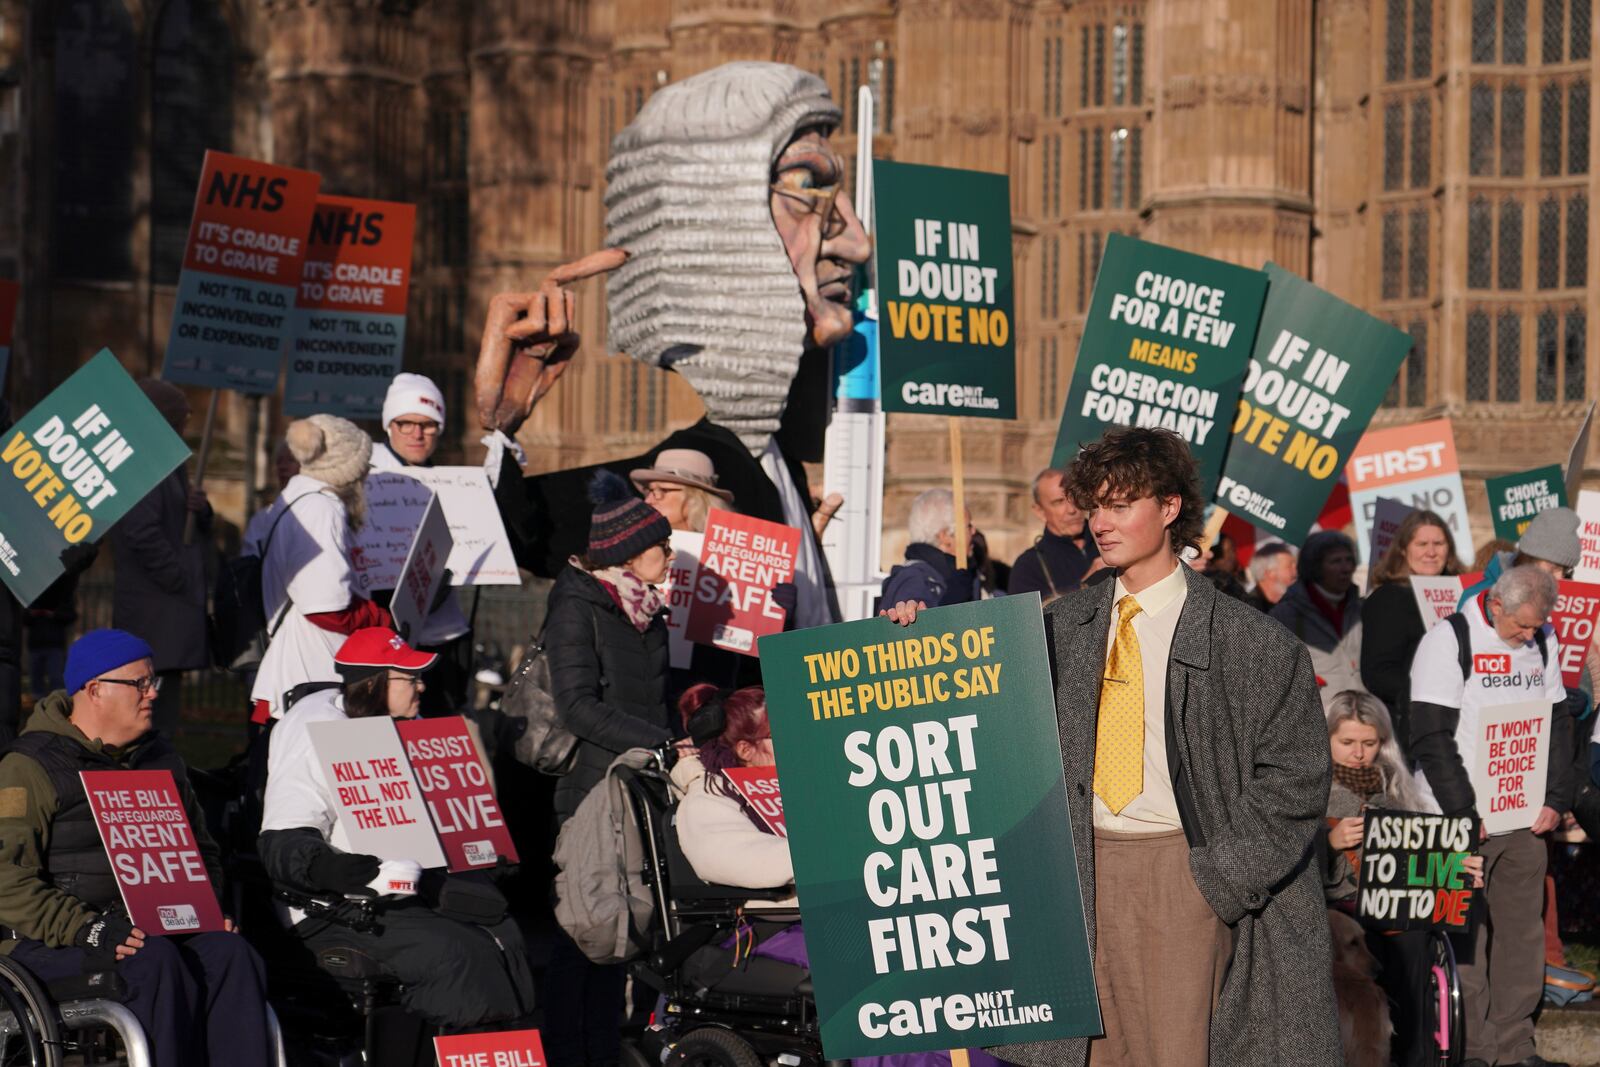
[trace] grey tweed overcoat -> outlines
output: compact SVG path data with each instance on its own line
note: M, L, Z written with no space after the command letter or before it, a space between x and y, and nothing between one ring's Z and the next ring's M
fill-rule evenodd
M1330 942L1320 879L1312 854L1313 836L1323 825L1331 777L1326 725L1308 653L1284 627L1242 602L1217 593L1210 581L1186 567L1187 592L1169 656L1167 691L1167 748L1196 884L1213 909L1232 930L1234 953L1211 1028L1210 1063L1218 1067L1337 1067L1343 1063L1331 976ZM1114 582L1108 577L1060 599L1045 609L1070 818L1092 953L1095 946L1095 879L1091 792L1100 679L1111 620ZM1028 1067L1082 1067L1088 1055L1086 1038L1002 1046L990 1050L1001 1058ZM1148 981L1159 987L1163 975L1152 972Z

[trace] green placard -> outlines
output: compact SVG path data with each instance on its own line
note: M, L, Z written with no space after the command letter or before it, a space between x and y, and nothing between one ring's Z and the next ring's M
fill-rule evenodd
M1158 426L1173 430L1187 441L1200 469L1203 492L1209 496L1220 475L1240 386L1247 367L1268 285L1262 272L1113 233L1108 239L1097 277L1051 464L1061 469L1070 464L1083 444L1097 440L1108 426Z
M1000 174L873 160L878 287L881 306L879 333L883 411L1008 418L1015 418L1016 384L1009 177Z
M1264 268L1271 283L1233 425L1232 439L1215 494L1216 502L1261 529L1295 545L1303 540L1329 496L1348 457L1360 439L1411 346L1411 336L1272 263Z
M758 645L826 1056L843 1059L1099 1034L1100 1019L1075 860L1039 597L1032 594L926 611L906 629L879 618L764 637Z
M1519 540L1535 515L1543 511L1567 506L1563 468L1558 463L1486 480L1487 497L1496 537L1514 542Z
M125 513L190 454L186 445L149 401L108 349L103 349L0 437L0 577L26 607L64 571L59 555L72 544L97 542Z

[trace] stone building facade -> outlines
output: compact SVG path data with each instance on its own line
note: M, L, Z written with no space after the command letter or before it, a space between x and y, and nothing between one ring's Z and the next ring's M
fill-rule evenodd
M1409 330L1417 342L1379 420L1452 416L1469 480L1560 459L1597 379L1593 276L1600 268L1587 217L1595 186L1593 0L474 0L0 0L0 275L24 281L24 300L7 396L24 408L100 347L109 345L136 374L159 369L200 157L206 146L320 171L327 192L416 201L420 214L405 364L440 380L452 411L447 450L471 455L471 368L485 303L498 288L534 285L550 267L599 246L606 144L657 87L734 58L780 59L819 73L846 107L839 151L853 160L860 132L855 90L873 89L878 155L1010 173L1015 237L1019 419L966 434L966 485L973 517L1007 559L1032 539L1027 480L1050 452L1101 247L1109 232L1127 233L1256 266L1273 259ZM679 379L606 351L601 289L591 282L583 296L584 355L523 431L536 468L547 469L634 452L699 414L696 399ZM237 518L268 477L259 446L282 426L274 404L228 396L221 407L212 493ZM891 560L910 496L946 477L949 445L940 418L892 417L884 517Z

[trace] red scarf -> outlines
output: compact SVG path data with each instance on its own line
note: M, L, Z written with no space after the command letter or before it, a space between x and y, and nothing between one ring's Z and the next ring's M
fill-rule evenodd
M1344 603L1334 604L1324 597L1314 583L1306 582L1306 589L1307 594L1312 604L1322 616L1330 622L1336 636L1343 636Z

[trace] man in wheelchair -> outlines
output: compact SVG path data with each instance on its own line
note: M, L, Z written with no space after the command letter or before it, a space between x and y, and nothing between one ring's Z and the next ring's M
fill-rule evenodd
M14 935L0 949L44 983L53 983L89 972L112 972L126 985L126 1003L145 1031L153 1062L161 1067L224 1062L242 1067L272 1063L263 963L246 941L231 931L171 937L148 936L127 921L110 861L101 843L79 771L126 769L171 771L214 887L222 885L218 850L210 837L182 760L164 737L152 729L152 711L159 683L148 644L123 630L95 630L84 635L68 651L64 689L51 694L36 707L23 732L0 759L0 923Z

